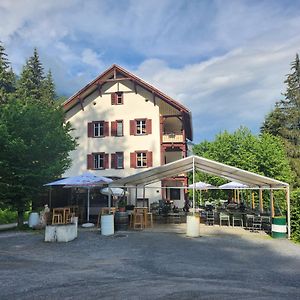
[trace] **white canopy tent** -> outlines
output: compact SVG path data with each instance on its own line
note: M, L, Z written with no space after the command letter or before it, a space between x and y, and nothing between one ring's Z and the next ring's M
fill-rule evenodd
M289 184L281 181L231 166L194 155L157 167L152 168L147 170L115 181L109 184L110 187L134 187L143 186L143 187L152 183L158 182L163 179L187 172L192 171L193 173L193 210L195 210L195 191L196 187L195 176L195 171L198 170L203 172L247 185L249 189L268 189L272 192L273 189L278 189L285 190L286 193L287 209L288 237L290 238L290 201Z

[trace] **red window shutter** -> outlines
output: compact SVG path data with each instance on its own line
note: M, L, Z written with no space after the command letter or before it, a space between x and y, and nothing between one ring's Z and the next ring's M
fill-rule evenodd
M117 94L116 93L112 93L111 96L111 103L112 105L116 105Z
M103 127L104 125L104 136L109 136L109 122L102 122L104 123Z
M87 169L93 169L94 168L93 161L93 155L92 154L88 154L87 157Z
M88 137L93 137L94 136L93 131L94 127L92 122L89 122L88 125L87 129L88 131Z
M112 121L111 124L111 136L116 136L117 134L117 122L116 121Z
M147 154L147 167L152 167L153 165L153 160L152 156L153 156L151 151L148 151Z
M104 154L104 168L107 169L109 168L109 154Z
M150 119L146 119L146 132L147 134L151 134L152 132L152 120Z
M136 133L136 121L134 120L130 120L130 135L135 135Z
M116 155L117 154L113 153L111 155L111 168L114 169L116 168Z
M134 152L132 153L130 153L130 167L132 168L136 168L136 153Z

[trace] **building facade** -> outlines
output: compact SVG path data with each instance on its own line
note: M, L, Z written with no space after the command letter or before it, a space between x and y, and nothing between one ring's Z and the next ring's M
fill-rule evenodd
M100 176L119 178L134 174L145 169L162 165L187 156L187 141L192 139L191 112L181 104L126 70L114 64L98 77L67 100L63 105L66 115L66 121L70 122L74 130L72 134L77 138L78 146L76 150L71 153L72 166L63 176L73 176L88 171ZM166 200L172 200L180 206L184 204L184 189L171 189L167 187L180 187L187 184L187 178L184 173L175 178L167 178L161 182L147 186L146 190L141 187L130 189L130 202L145 198L151 201Z

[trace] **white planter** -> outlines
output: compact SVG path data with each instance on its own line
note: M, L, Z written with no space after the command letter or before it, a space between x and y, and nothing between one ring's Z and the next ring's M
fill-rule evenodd
M187 216L187 233L186 233L188 237L199 237L200 235L200 216Z
M77 225L75 224L69 224L65 225L52 225L46 226L45 231L45 242L66 242L74 240L77 236Z
M114 215L112 214L110 215L102 215L101 218L101 234L104 235L113 235L114 233Z

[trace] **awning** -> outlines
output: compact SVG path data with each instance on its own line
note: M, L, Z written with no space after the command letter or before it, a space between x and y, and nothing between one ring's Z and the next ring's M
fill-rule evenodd
M160 166L152 168L124 178L115 181L109 184L111 187L138 186L143 186L160 181L160 180L190 171L194 168L199 171L224 178L232 181L236 181L248 185L249 187L268 188L281 188L288 187L289 184L281 181L231 166L211 160L198 156L191 156Z

